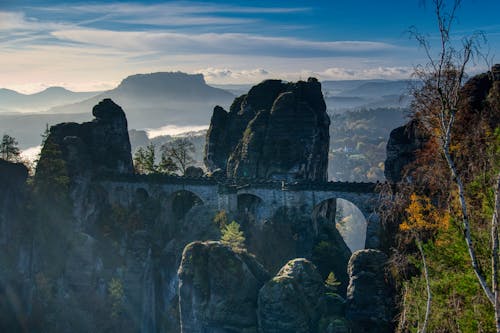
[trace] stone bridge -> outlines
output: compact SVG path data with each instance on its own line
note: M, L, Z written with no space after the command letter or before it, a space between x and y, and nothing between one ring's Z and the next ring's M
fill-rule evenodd
M320 204L331 199L344 199L355 205L363 214L367 223L366 248L378 248L380 226L379 218L375 210L378 204L378 195L375 190L376 183L323 182L319 183L287 183L279 181L264 181L240 179L236 181L230 181L225 179L201 178L194 178L160 175L128 175L107 177L103 180L96 181L106 188L112 201L116 201L124 205L130 204L139 192L151 197L168 199L181 192L187 192L195 195L200 204L206 205L217 210L224 210L232 212L238 211L243 202L250 202L254 205L257 221L264 221L271 218L281 207L296 208L302 213L312 215L315 208Z

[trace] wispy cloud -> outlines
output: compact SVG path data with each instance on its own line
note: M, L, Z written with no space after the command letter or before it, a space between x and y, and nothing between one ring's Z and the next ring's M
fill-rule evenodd
M92 15L94 19L88 20L84 20L80 23L88 24L103 21L109 22L124 23L131 25L143 25L168 27L177 26L185 26L220 25L218 26L248 24L260 21L257 15L273 14L280 15L310 11L310 8L300 7L262 7L242 6L188 2L168 2L170 3L158 4L116 3L106 4L72 5L65 5L54 7L37 7L36 10L54 13L75 13L80 17L87 15Z
M400 64L390 55L397 54L407 54L407 50L393 43L368 40L329 40L290 34L298 27L292 27L301 20L290 20L291 16L310 15L313 10L305 7L285 6L268 6L216 4L175 1L152 5L133 3L113 3L109 4L73 5L69 2L55 6L35 7L19 7L14 11L0 11L0 87L23 87L26 92L41 86L56 84L76 90L93 90L98 87L110 88L126 76L133 73L173 70L203 73L210 83L235 83L256 82L268 78L279 78L290 80L315 76L321 79L359 78L377 75L398 78L406 74L395 69ZM368 58L374 60L369 64L365 63Z
M54 30L51 35L63 41L68 41L120 50L158 52L170 54L238 54L268 56L291 57L358 56L369 53L375 55L397 50L396 46L387 43L364 41L342 41L320 42L293 38L277 37L269 37L257 35L236 33L211 33L197 34L150 31L146 32L140 31L119 31L88 29Z

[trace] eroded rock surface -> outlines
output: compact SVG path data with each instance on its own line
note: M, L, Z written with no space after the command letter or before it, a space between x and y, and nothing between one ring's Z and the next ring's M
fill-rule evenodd
M259 293L258 311L260 332L265 333L282 333L289 332L304 333L317 332L319 327L319 321L325 308L326 295L327 291L325 287L321 276L314 265L309 261L303 258L298 258L290 261L282 267L278 274L263 286Z
M213 242L195 242L187 245L183 253L181 264L179 268L179 303L181 323L181 331L185 333L228 333L232 332L253 333L258 332L256 311L258 290L269 277L267 273L259 263L251 256L244 252L236 253L220 243Z
M48 154L49 149L59 149L62 155L62 159L66 162L68 172L72 175L78 176L91 174L92 175L108 173L129 174L133 173L133 167L130 144L127 127L127 120L122 109L110 99L105 99L93 107L92 112L95 118L93 121L80 124L74 123L64 123L52 126L41 153L41 165L45 165L42 160L53 157Z
M412 121L407 124L392 130L386 147L386 157L384 173L387 180L394 183L401 181L406 167L412 163L416 158L417 151L423 148L425 144L428 140L428 136L420 129L416 121Z
M391 286L386 275L387 257L384 253L378 250L360 250L354 253L349 262L348 270L350 281L347 293L347 302L346 317L350 321L353 332L380 333L387 333L392 332L392 325L394 306L392 297Z
M225 171L228 178L264 178L269 179L327 181L327 172L330 122L321 90L321 85L316 79L310 78L307 82L285 83L279 80L267 80L251 88L248 94L236 98L228 113L220 107L215 108L207 135L205 163L210 172L220 169Z

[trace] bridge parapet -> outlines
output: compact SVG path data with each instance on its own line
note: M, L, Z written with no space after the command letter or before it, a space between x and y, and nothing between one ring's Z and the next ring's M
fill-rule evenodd
M234 179L210 177L189 177L173 175L157 174L141 175L137 174L129 175L121 175L116 174L112 175L103 175L95 179L98 181L107 181L129 183L143 183L163 185L173 184L214 186L218 185L220 190L227 193L233 193L243 188L260 188L293 191L327 191L342 192L365 193L375 193L378 183L368 182L336 182L332 181L328 182L298 182L288 183L278 180L260 179L242 178Z

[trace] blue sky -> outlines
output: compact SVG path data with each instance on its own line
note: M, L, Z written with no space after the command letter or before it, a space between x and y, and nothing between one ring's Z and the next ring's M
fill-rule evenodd
M436 37L434 18L430 1L423 5L421 0L381 1L349 1L345 0L315 1L161 1L95 1L89 2L48 0L40 1L0 0L0 86L28 92L37 91L52 85L61 85L74 90L99 90L111 88L127 75L146 72L179 70L194 73L203 73L209 83L253 83L268 78L295 80L313 75L321 79L407 78L414 65L425 61L422 53L406 32L410 26L415 26L432 40ZM464 0L454 27L456 40L479 29L487 35L490 55L500 55L500 0ZM485 67L478 63L472 70L481 70Z

